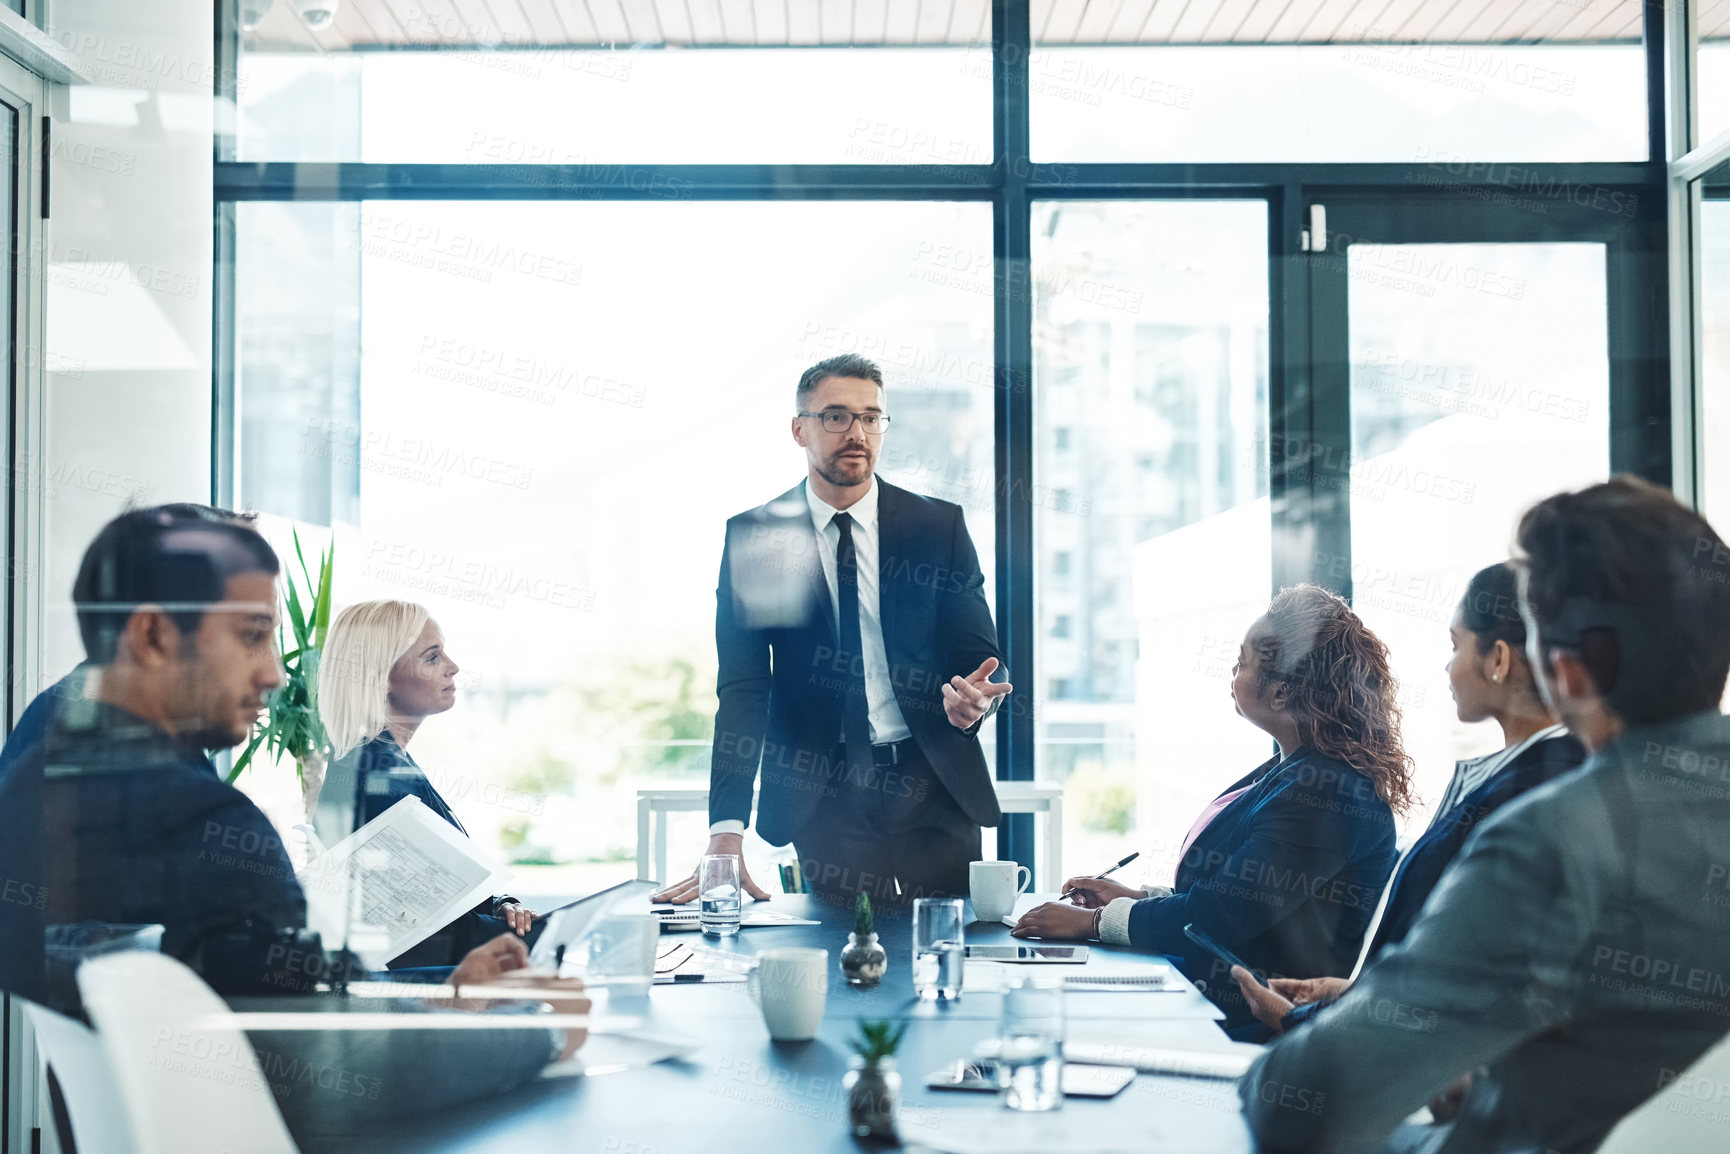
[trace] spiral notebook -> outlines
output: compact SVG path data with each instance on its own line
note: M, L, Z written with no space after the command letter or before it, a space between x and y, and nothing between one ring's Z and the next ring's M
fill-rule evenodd
M1064 990L1072 992L1163 991L1169 989L1181 990L1187 988L1182 985L1168 986L1169 967L1160 966L1149 972L1130 975L1098 975L1078 974L1066 975L1063 980Z

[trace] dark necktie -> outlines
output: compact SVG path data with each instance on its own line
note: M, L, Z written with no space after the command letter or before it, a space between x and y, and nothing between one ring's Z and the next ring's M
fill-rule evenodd
M872 766L870 747L867 702L864 683L864 664L859 599L857 556L852 533L854 521L848 513L840 512L831 519L840 532L837 550L837 575L839 614L839 648L846 661L843 697L842 734L847 764L854 781L863 782L869 779Z

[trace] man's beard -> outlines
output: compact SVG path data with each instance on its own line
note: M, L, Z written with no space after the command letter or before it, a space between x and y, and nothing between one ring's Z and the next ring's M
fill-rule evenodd
M864 460L864 470L861 476L852 477L843 473L839 467L841 463L838 458L819 466L818 473L826 481L833 485L844 488L864 484L870 480L873 470L873 461L867 456Z

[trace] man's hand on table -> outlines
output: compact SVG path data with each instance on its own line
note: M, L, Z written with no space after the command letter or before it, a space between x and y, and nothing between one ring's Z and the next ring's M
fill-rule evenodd
M745 866L742 850L743 838L741 834L722 833L711 836L705 855L729 854L740 857L740 874L742 887L746 894L757 900L769 900L771 896L751 879ZM650 896L651 903L687 904L698 897L698 877L694 872L689 876Z

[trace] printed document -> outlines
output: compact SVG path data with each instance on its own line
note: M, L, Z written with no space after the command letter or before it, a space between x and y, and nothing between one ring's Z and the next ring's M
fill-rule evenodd
M426 939L491 894L502 892L509 876L462 833L410 795L312 861L299 875L308 903L308 927L320 933L327 948L345 944L374 969Z

